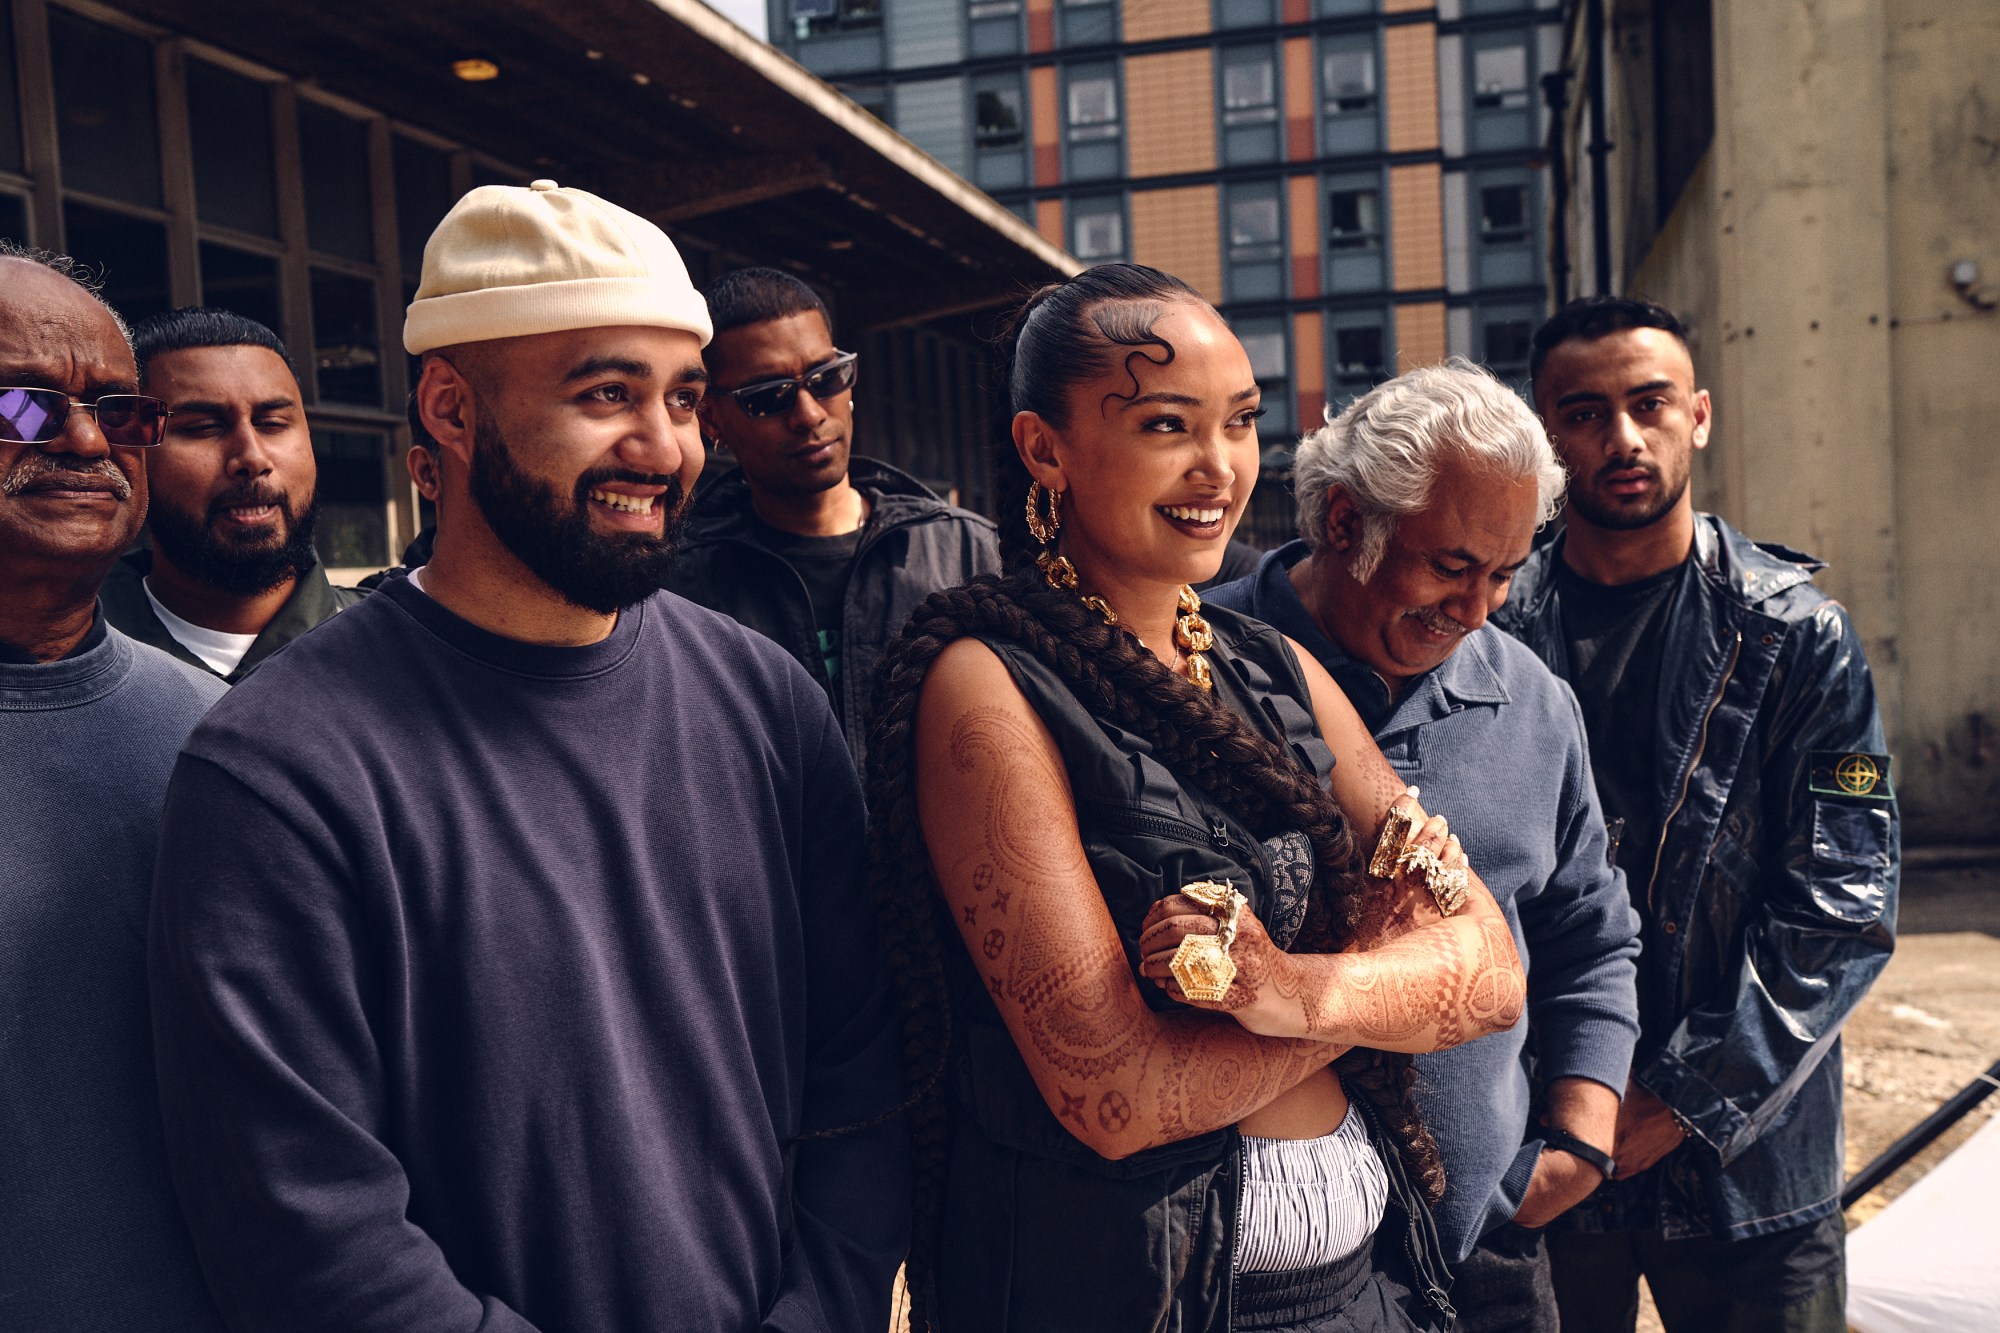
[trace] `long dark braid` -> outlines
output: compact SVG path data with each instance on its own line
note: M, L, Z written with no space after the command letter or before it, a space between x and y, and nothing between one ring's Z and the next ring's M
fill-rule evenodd
M1089 711L1146 739L1162 762L1261 838L1298 828L1315 847L1317 870L1305 927L1294 947L1324 953L1346 947L1363 926L1369 895L1352 831L1332 798L1284 749L1161 663L1134 635L1085 609L1074 595L1053 589L1026 564L1032 549L1022 515L1003 505L1001 548L1013 572L935 594L920 606L877 670L868 775L871 885L903 1014L915 1167L912 1244L906 1268L913 1333L930 1328L949 1139L948 1103L940 1085L949 1058L952 1019L937 888L917 811L914 740L917 703L927 671L951 641L970 636L1004 638L1020 644L1057 674ZM1101 375L1120 346L1157 364L1172 360L1174 349L1151 330L1166 301L1201 299L1177 280L1140 266L1113 264L1035 293L1013 322L1008 396L1016 408L1055 417L1048 394ZM1379 1112L1421 1188L1436 1203L1445 1182L1435 1143L1421 1124L1410 1093L1415 1071L1409 1056L1356 1049L1334 1066ZM1025 495L1028 476L1010 446L998 457L1002 496ZM1029 322L1063 325L1038 338Z

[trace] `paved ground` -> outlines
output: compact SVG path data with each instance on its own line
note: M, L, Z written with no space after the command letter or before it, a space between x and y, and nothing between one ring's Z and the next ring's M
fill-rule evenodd
M2000 1057L2000 864L1911 870L1905 875L1898 947L1892 961L1846 1028L1845 1112L1847 1171L1852 1175ZM1849 1229L1862 1225L2000 1110L1998 1092L1942 1138L1848 1212ZM1641 1333L1656 1333L1660 1326L1649 1308L1642 1314Z

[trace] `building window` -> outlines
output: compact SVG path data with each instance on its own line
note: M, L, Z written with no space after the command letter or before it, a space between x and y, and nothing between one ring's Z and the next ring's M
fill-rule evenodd
M21 174L25 165L21 132L19 88L17 82L11 9L5 0L0 0L0 171ZM0 197L0 226L5 226L11 215L7 200Z
M1278 181L1236 183L1226 188L1226 227L1228 267L1227 298L1234 302L1278 299L1284 295L1282 204L1281 188Z
M199 221L273 239L279 234L273 159L270 97L267 85L195 59L188 62L186 74L187 102Z
M105 275L103 290L106 300L131 324L174 307L167 258L167 230L164 222L70 199L63 206L65 250Z
M382 462L389 442L380 432L329 428L314 425L311 434L318 474L317 489L318 513L314 542L328 567L363 567L383 561L389 546L386 520L387 484Z
M1337 312L1332 316L1329 343L1331 362L1329 405L1336 410L1343 408L1355 397L1391 377L1389 345L1386 333L1387 323L1381 312L1364 311L1360 312Z
M1109 43L1117 40L1117 7L1109 0L1057 0L1058 38L1062 45L1075 46Z
M1467 38L1468 77L1471 87L1470 107L1471 149L1476 150L1531 146L1535 141L1535 109L1532 95L1533 77L1531 41L1528 33L1503 31Z
M250 251L204 239L198 246L202 304L227 309L259 322L283 336L284 327L279 260L275 255Z
M1327 287L1330 291L1376 291L1384 288L1385 221L1381 207L1382 195L1379 177L1372 175L1336 178L1328 183L1325 208Z
M1327 38L1320 55L1322 150L1328 156L1377 150L1380 136L1375 37L1371 32Z
M1076 257L1090 263L1119 262L1126 255L1123 201L1118 195L1097 198L1072 200L1069 207L1071 248Z
M1281 20L1276 0L1215 0L1214 21L1217 28L1260 27L1276 24Z
M317 103L301 100L298 109L299 135L310 245L314 251L366 263L374 260L371 176L367 127L362 122Z
M146 40L54 8L47 14L57 109L60 162L65 190L152 209L163 207L153 49Z
M1540 309L1534 305L1522 304L1517 306L1493 307L1478 311L1479 360L1498 377L1512 384L1525 394L1532 337Z
M970 0L967 6L967 22L970 56L974 58L1016 54L1023 50L1021 0Z
M1333 189L1328 196L1328 249L1333 250L1378 250L1381 243L1380 193L1376 187Z
M0 192L0 238L24 247L30 244L27 223L27 200L23 196L8 192Z
M1528 190L1525 183L1482 186L1479 193L1480 205L1480 240L1485 245L1512 245L1524 242L1528 235Z
M1231 164L1278 161L1281 151L1277 51L1270 43L1224 49L1220 59L1223 159Z
M790 0L795 38L800 41L847 31L879 29L882 19L881 0Z
M1118 176L1121 164L1120 142L1121 130L1117 77L1112 67L1107 65L1077 66L1070 71L1066 97L1066 136L1068 143L1067 177L1074 179Z
M984 75L973 83L975 156L974 177L977 184L988 190L1024 187L1029 183L1025 119L1025 94L1018 74Z
M1279 318L1250 318L1233 321L1233 328L1250 362L1254 377L1262 393L1262 403L1265 413L1259 422L1259 435L1267 439L1275 436L1289 438L1293 429L1294 410L1291 400L1288 345L1284 321Z

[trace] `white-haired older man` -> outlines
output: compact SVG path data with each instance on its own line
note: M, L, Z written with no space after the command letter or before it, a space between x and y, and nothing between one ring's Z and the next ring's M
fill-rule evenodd
M1447 1250L1460 1261L1453 1297L1468 1330L1554 1330L1554 1303L1538 1228L1588 1195L1611 1171L1608 1151L1637 1033L1636 923L1620 873L1610 865L1581 716L1571 691L1518 642L1485 625L1560 497L1564 475L1532 410L1490 374L1462 361L1416 370L1377 387L1301 442L1294 475L1301 539L1265 556L1254 575L1210 592L1205 599L1264 619L1312 652L1342 686L1392 764L1444 815L1507 914L1529 973L1529 1012L1511 1032L1419 1059L1421 1105L1441 1147L1450 1183L1437 1219Z

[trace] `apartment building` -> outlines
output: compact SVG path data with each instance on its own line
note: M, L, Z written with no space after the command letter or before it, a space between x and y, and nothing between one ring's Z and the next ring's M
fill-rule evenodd
M825 293L844 339L863 356L862 428L870 451L980 505L988 469L987 348L964 329L964 312L1001 305L1023 286L1071 272L1074 262L1007 211L696 0L655 0L637 10L605 0L497 0L418 13L399 0L287 7L280 20L263 0L0 0L0 237L68 252L104 276L106 295L131 319L194 302L228 306L277 328L297 355L318 454L321 554L339 581L392 562L428 516L404 472L404 405L412 374L399 335L431 228L467 188L548 177L597 191L667 226L699 282L744 263L782 264Z
M1560 16L1555 0L768 0L770 35L777 45L1087 263L1131 258L1175 272L1217 303L1240 335L1266 388L1268 464L1283 466L1288 443L1303 424L1399 369L1462 353L1520 378L1532 329L1546 308L1543 74L1558 67Z

